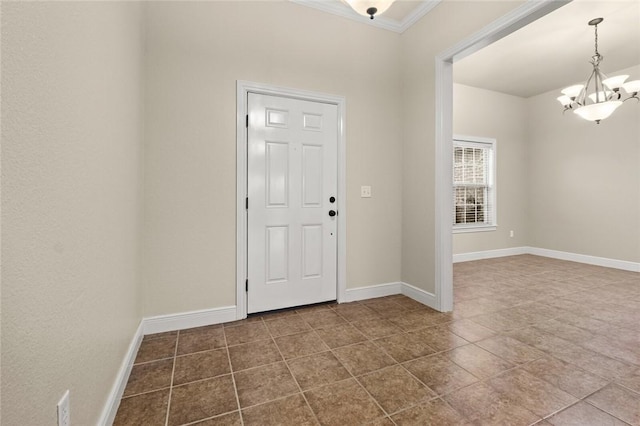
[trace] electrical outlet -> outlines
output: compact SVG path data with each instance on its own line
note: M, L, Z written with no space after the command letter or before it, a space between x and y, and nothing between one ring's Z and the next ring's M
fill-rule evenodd
M510 237L513 238L514 236L514 232L512 229L510 232Z
M58 426L70 426L70 413L69 394L69 390L67 390L62 397L58 403L57 406Z
M371 186L361 186L361 198L368 198L372 197L372 195Z

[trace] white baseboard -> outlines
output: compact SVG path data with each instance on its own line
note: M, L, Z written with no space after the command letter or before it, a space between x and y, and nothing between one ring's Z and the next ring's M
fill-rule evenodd
M392 295L401 294L402 290L401 287L403 283L397 282L391 282L393 283L388 283L369 286L347 289L346 289L344 302L350 302Z
M228 322L236 320L236 305L224 307L216 308L165 315L143 318L142 322L144 335L177 330Z
M640 272L640 263L574 253L524 246L526 247L518 247L467 253L453 254L453 263L463 262L486 259L503 257L517 255L528 254L581 263L618 269L636 272Z
M143 323L141 322L136 331L129 346L108 397L107 401L99 419L98 425L103 426L108 426L112 425L114 420L131 371L139 348L143 338Z
M353 302L360 300L372 299L378 297L391 296L395 294L400 294L402 291L402 283L397 282L395 283L391 283L372 285L364 287L352 288L348 288L345 293L345 302Z
M225 307L143 318L131 342L117 375L98 423L101 426L109 426L113 423L139 348L144 335L227 322L236 320L236 306Z
M620 260L593 256L573 253L533 247L527 247L529 254L558 259L611 268L636 272L640 272L640 263Z
M514 247L510 248L473 252L457 254L453 254L453 263L465 262L470 261L481 260L486 259L503 257L516 255L527 254L529 247Z
M363 300L393 295L402 294L430 307L437 310L437 299L435 295L406 283L402 282L388 283L349 289L347 289L345 302L350 302Z
M436 296L434 294L418 288L409 284L402 282L402 294L436 310L440 310L439 309Z
M144 335L228 322L236 320L236 306L224 307L143 318L132 340L111 390L98 424L102 426L108 426L113 423L137 353ZM437 309L436 299L435 295L403 282L393 282L384 284L355 288L346 290L346 298L345 302L349 302L399 294L403 294L432 308Z

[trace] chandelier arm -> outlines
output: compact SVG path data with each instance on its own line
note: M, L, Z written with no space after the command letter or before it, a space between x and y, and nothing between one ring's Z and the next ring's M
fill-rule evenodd
M606 94L604 86L602 82L603 80L600 72L597 63L594 67L594 76L595 98L595 103L599 103L603 101L606 101ZM600 100L601 92L605 98L602 101ZM587 90L586 86L584 90Z
M586 105L587 93L588 88L596 72L594 67L585 84L576 98L575 102L579 105L581 106L585 106Z
M603 82L609 78L607 75L598 68L598 71L600 75L601 81L602 90L605 97L605 101L613 100L614 96L618 93L619 93L619 90L611 90L606 86L605 86ZM607 96L607 92L611 92L609 96Z

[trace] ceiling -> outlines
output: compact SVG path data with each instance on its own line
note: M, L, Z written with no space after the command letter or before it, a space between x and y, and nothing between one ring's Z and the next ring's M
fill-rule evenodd
M640 64L640 2L636 0L614 1L575 0L566 5L454 64L454 82L523 97L528 97L571 85L584 82L591 71L591 66L588 62L594 53L594 28L587 25L588 21L602 16L604 20L598 27L599 51L604 58L600 70L612 77L619 70ZM630 79L640 79L640 75L632 75Z
M384 14L380 16L385 18L394 20L398 22L401 22L406 19L413 14L417 7L429 2L421 0L396 0ZM430 3L436 3L435 1Z
M384 14L377 16L373 20L358 14L347 4L341 0L288 0L294 3L310 7L357 21L376 27L400 33L406 30L423 16L440 3L441 0L396 0Z
M595 17L603 17L604 21L598 26L599 38L599 50L604 58L600 71L611 74L628 67L640 64L640 0L574 0L532 23L454 64L454 82L523 97L528 97L571 85L584 82L592 69L588 62L594 53L594 30L586 23ZM290 1L384 29L402 33L439 4L441 0L396 0L384 14L372 20L357 14L342 0L290 0ZM640 79L640 75L633 75L630 79Z

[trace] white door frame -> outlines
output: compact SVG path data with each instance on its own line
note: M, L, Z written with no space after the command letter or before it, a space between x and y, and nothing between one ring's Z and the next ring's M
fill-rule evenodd
M481 30L437 55L435 59L435 76L436 80L435 107L435 137L436 205L435 224L435 291L438 309L445 312L453 310L452 228L451 213L453 208L451 195L452 181L453 101L453 63L516 31L543 16L570 2L572 0L546 0L534 1L530 0Z
M242 319L247 317L247 296L245 284L247 277L247 212L245 208L245 200L247 196L247 138L246 117L248 113L247 98L248 92L331 104L338 107L338 162L337 166L338 180L337 196L339 213L338 219L337 260L337 298L339 303L345 300L346 292L346 127L346 99L340 96L281 87L247 81L237 80L237 137L236 142L237 148L236 163L237 163L236 229L236 319Z

